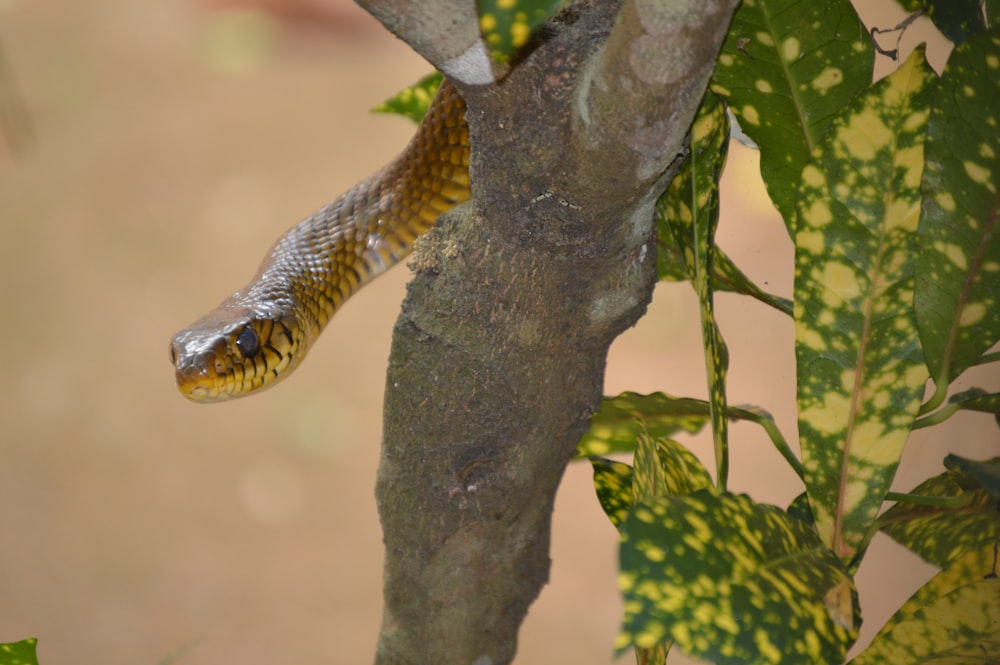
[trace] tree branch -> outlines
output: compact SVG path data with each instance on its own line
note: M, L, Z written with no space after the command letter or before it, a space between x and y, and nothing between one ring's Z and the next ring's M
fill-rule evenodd
M493 65L487 48L481 37L475 3L470 0L421 0L417 3L410 0L357 0L358 4L454 82L469 85L483 85L494 81Z
M395 330L387 380L382 457L376 491L386 542L385 609L376 663L507 663L513 658L519 624L547 578L550 513L560 477L601 398L606 351L612 340L643 314L656 279L653 204L668 182L736 2L686 3L685 11L656 9L652 3L624 3L598 0L572 3L551 20L501 85L459 86L468 103L473 199L446 215L419 241L414 262L416 271ZM655 58L675 52L672 41L697 45L672 64L655 65Z

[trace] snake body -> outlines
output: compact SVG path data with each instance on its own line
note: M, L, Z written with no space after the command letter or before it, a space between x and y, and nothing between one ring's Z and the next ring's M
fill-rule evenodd
M469 150L464 101L453 87L445 80L408 147L395 160L286 232L271 248L253 279L214 309L174 336L169 350L181 394L200 403L241 397L273 384L296 368L334 313L358 289L409 254L415 238L431 227L439 215L469 197Z

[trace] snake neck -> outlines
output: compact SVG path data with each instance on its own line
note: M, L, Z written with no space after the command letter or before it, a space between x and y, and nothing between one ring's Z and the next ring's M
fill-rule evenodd
M444 82L415 136L397 159L286 232L270 249L253 280L195 323L175 336L170 349L181 393L197 401L215 401L241 396L270 385L292 372L341 305L360 288L410 253L414 240L431 226L439 215L469 197L469 147L464 102L451 85Z

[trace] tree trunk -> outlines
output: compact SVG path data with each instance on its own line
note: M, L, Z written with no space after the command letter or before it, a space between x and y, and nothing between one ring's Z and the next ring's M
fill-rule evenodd
M512 661L521 620L548 577L551 511L561 475L601 398L607 349L614 338L642 316L656 281L654 203L671 178L737 0L610 1L571 2L537 33L513 68L491 66L466 3L370 1L361 3L450 77L467 101L471 143L472 199L445 216L416 245L413 279L396 325L387 379L383 447L376 491L386 544L384 616L376 664L498 664Z

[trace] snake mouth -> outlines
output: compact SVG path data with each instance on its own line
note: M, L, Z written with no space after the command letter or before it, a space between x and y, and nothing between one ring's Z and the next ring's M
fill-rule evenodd
M181 383L178 379L178 386L182 394L193 401L200 402L204 402L213 401L213 392L209 387L202 385L195 385L193 386Z
M208 352L191 358L176 357L175 368L175 376L178 389L186 398L199 402L208 402L217 401L230 397L225 392L225 383L224 372L219 372L219 365L223 363L214 353Z
M202 339L182 333L172 339L169 350L169 358L175 369L175 377L178 390L188 399L198 402L211 402L229 398L236 395L229 395L226 389L232 369L225 359L225 339L219 338L207 343Z
M297 365L296 343L291 326L297 322L257 318L241 317L223 327L221 334L216 328L196 326L177 334L170 343L169 356L175 370L176 385L181 394L192 401L206 403L231 400L272 385L289 373Z

